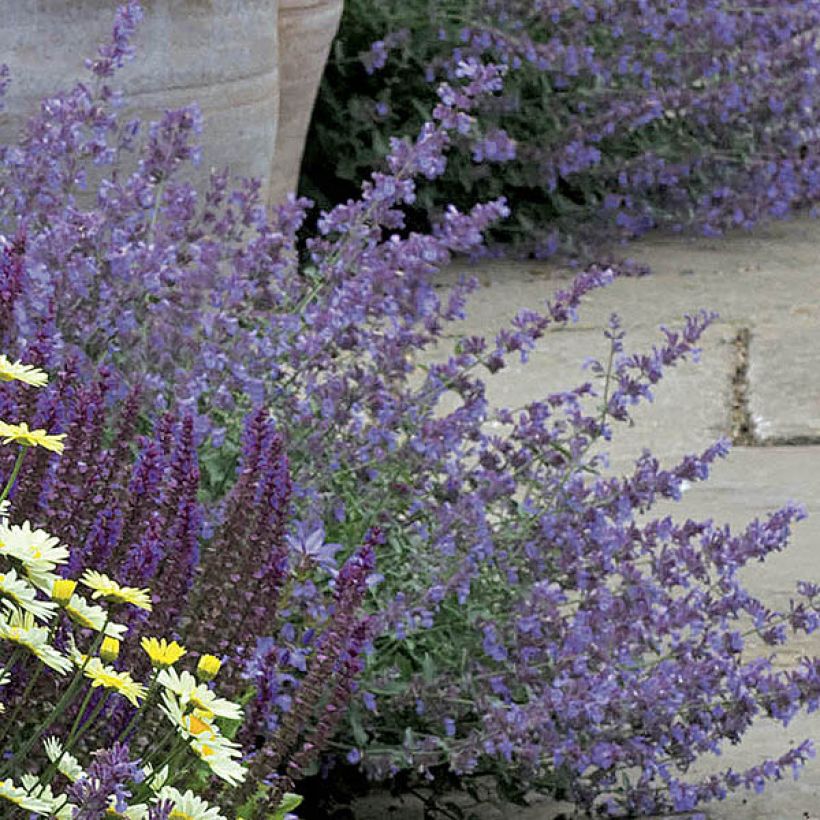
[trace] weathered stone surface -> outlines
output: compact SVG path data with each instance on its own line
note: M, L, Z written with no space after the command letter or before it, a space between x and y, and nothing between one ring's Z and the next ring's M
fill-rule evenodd
M654 400L633 408L635 427L615 423L613 441L605 445L613 466L625 467L647 447L660 458L668 460L705 449L717 439L730 434L731 374L733 363L730 327L711 327L703 341L700 363L684 362L668 370L667 374L653 390ZM588 357L594 357L606 364L610 344L599 330L569 329L546 334L525 364L514 358L506 368L486 378L488 398L493 406L517 408L552 392L568 390L586 382L592 383L600 394L603 388L602 381L583 366ZM626 338L627 351L645 351L664 341L660 331L640 328ZM464 333L478 333L481 327L471 318L464 325ZM441 359L449 348L445 341L439 348ZM436 360L437 354L429 354L424 361ZM590 407L596 407L599 399L591 399Z
M230 165L234 173L268 180L275 145L279 97L278 0L153 0L145 5L145 17L135 40L139 57L124 68L117 82L127 91L127 115L155 120L164 110L197 102L202 110L206 128L202 164L197 178L201 183L207 176L210 167ZM8 93L0 128L0 142L12 141L41 98L86 76L83 60L96 54L96 45L109 38L116 4L105 0L38 0L34 2L0 0L0 52L10 67L14 81Z
M749 362L749 409L755 435L761 443L820 443L820 283L816 290L819 299L813 304L805 303L792 308L780 322L756 326L750 336Z
M343 8L343 0L279 0L279 45L280 61L279 116L274 156L270 174L270 198L273 203L279 202L297 187L301 161L313 107L331 44L338 28Z
M806 218L759 228L754 234L737 233L722 239L659 237L635 243L628 251L633 258L650 266L653 272L649 277L620 279L585 298L574 331L604 328L611 313L618 313L628 334L655 329L661 322L674 326L684 314L703 308L719 312L722 340L747 328L750 338L748 381L746 388L747 408L759 443L820 441L820 254L820 222ZM452 332L492 333L512 318L522 307L536 308L571 278L567 270L543 262L485 261L472 266L463 264L441 275L443 288L464 272L475 273L481 285L468 304L468 319ZM540 345L553 344L551 335Z
M754 326L816 309L820 298L820 255L817 250L820 239L820 221L801 219L759 228L754 234L735 234L721 239L652 237L615 251L652 267L651 276L621 279L587 297L579 313L579 328L603 327L612 311L621 315L626 329L674 322L684 314L703 308L717 311L725 324ZM488 330L511 318L521 307L536 307L571 278L567 270L547 262L493 260L460 265L442 274L443 286L463 273L475 274L482 285L468 306L472 321Z

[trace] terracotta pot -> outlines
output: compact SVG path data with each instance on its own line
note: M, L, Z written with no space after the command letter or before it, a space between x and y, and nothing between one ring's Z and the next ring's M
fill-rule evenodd
M119 84L126 90L127 112L149 120L169 109L197 101L204 115L203 161L198 178L206 177L209 167L229 165L234 174L262 177L266 191L275 151L279 96L278 0L143 0L145 16L135 42L139 56L120 73ZM97 44L108 38L116 5L115 0L0 0L0 60L8 63L14 77L0 121L0 142L13 140L41 98L86 76L83 59L95 54Z
M296 189L304 146L312 112L322 75L332 42L338 28L343 8L343 0L279 0L279 34L280 78L279 120L273 164L270 175L271 181L270 189L272 202L280 201L289 192Z

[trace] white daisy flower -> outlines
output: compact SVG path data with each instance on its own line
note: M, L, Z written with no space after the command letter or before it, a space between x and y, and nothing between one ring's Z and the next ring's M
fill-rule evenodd
M0 780L0 811L6 801L23 810L37 815L48 816L52 814L52 805L47 801L29 794L27 789L15 785L11 779ZM8 809L2 811L3 816L7 814Z
M43 663L61 674L65 674L72 666L70 659L65 656L49 644L49 630L45 627L40 627L35 624L33 616L29 613L17 609L5 618L0 618L0 639L6 640L28 650L33 654Z
M122 640L127 632L127 627L109 621L106 626L107 612L101 607L90 603L83 597L75 593L71 597L68 603L64 608L66 613L74 622L83 627L99 632L105 627L105 634L118 640Z
M166 786L158 792L154 802L170 801L173 806L171 817L187 820L226 820L218 807L212 806L189 790L184 793L170 786Z
M74 756L70 753L63 751L62 743L55 736L50 736L43 741L46 754L51 763L59 762L57 770L72 782L75 782L85 776L85 771Z
M12 569L5 573L0 573L0 596L3 606L10 610L17 607L31 613L35 618L46 621L52 618L56 609L56 605L49 601L38 600L35 588L26 581L18 577L16 570Z
M178 672L171 667L162 671L158 677L158 683L178 697L180 705L184 708L189 706L215 717L233 720L241 720L243 714L241 706L229 700L217 697L207 686L200 684L192 674L186 671Z

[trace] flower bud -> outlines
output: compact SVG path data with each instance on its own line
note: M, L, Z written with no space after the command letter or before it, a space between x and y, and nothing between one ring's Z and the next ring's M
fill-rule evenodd
M222 663L217 657L209 654L205 654L200 657L196 670L197 676L201 681L207 682L213 680L220 671Z
M103 641L99 653L101 660L107 663L111 663L117 659L120 651L120 641L110 636L106 636Z
M67 606L76 589L77 582L69 579L61 579L59 578L54 581L51 598L61 606Z

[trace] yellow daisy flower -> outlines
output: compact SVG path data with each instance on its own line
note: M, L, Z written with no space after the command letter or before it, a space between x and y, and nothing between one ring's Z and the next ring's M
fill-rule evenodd
M159 639L142 637L140 645L146 653L155 669L166 669L176 663L182 656L186 654L187 650L175 641L167 642L165 638Z
M67 434L50 435L43 429L30 430L26 422L18 424L10 424L0 421L0 436L6 444L13 442L26 446L38 446L57 453L62 453L64 449L63 440Z
M112 663L117 659L120 653L120 641L107 635L103 640L100 649L99 654L102 660L106 663Z
M6 382L11 381L19 381L35 387L41 387L46 385L48 381L48 375L42 370L31 365L24 364L19 361L13 363L4 355L0 353L0 381Z
M139 707L139 701L145 699L147 688L134 680L128 672L121 672L109 666L105 666L99 658L91 658L85 667L84 675L92 681L92 687L99 687L109 689L116 692L132 703L135 707Z
M127 603L144 610L151 611L152 607L149 591L145 589L140 589L121 585L106 575L92 570L86 570L80 580L82 584L93 590L92 599L102 598L110 602L119 603Z
M200 657L197 665L196 672L199 679L205 682L211 681L216 677L220 670L222 664L221 660L213 655L205 654Z
M65 606L69 604L76 590L77 582L73 580L60 578L55 577L52 584L51 591L51 598L61 606Z
M40 815L46 816L51 814L52 807L51 803L29 794L26 789L15 785L11 779L0 780L0 799L7 801L25 811Z

